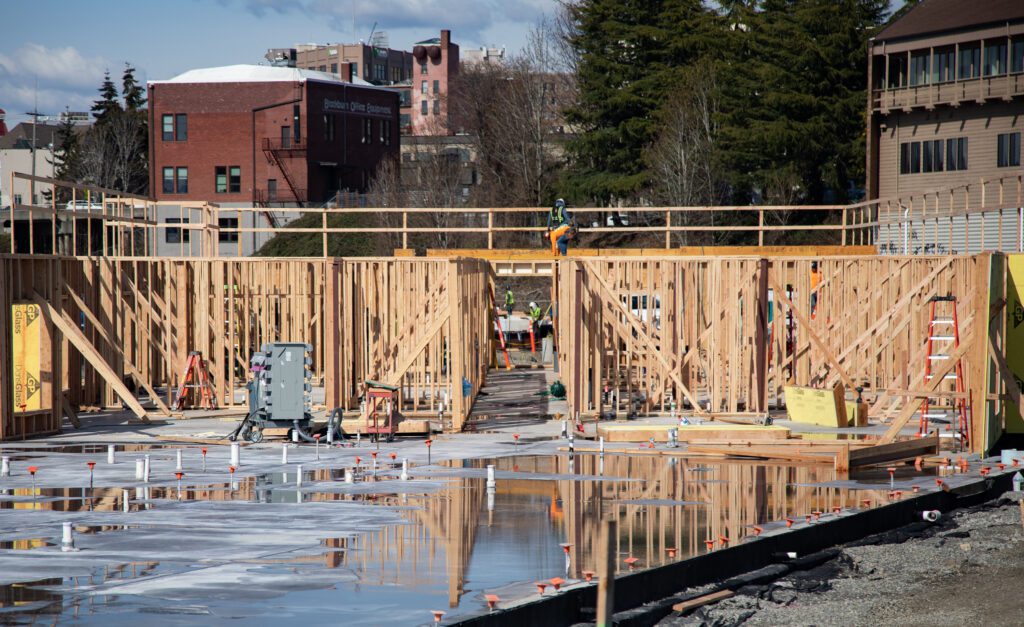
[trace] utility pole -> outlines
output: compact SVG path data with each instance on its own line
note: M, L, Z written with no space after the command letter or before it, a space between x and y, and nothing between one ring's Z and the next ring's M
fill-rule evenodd
M26 112L25 115L32 116L33 120L32 126L31 155L31 174L33 178L30 182L30 199L29 204L34 206L36 204L35 197L35 189L36 163L36 152L37 130L38 118L44 114L38 113L38 82L36 79L36 86L34 110L30 112Z

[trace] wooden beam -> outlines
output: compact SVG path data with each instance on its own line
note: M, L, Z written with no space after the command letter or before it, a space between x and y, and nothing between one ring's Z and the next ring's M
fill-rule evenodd
M772 449L761 447L756 448L736 447L716 447L697 445L688 445L687 451L697 453L705 453L729 456L735 456L748 457L817 463L834 464L834 458L829 451L823 451L823 454L797 453L782 448L778 449Z
M781 302L787 306L797 319L800 329L806 332L810 340L818 349L827 363L839 374L847 388L854 390L857 386L829 348L821 339L814 330L809 321L785 294L785 290L781 286L772 272L770 276L770 280L774 289L774 296L776 300Z
M672 608L674 612L684 613L703 606L733 597L736 593L727 589L705 595L679 603L673 605Z
M879 440L878 445L893 443L896 437L918 409L924 397L916 397L909 400L901 412L894 420L892 424ZM940 385L946 375L955 368L956 364L970 349L974 333L970 338L965 338L942 367L932 373L933 379L926 387L926 391L933 391Z
M687 400L689 400L696 414L703 415L707 413L699 404L697 399L693 396L653 341L645 331L635 315L615 296L614 292L599 274L591 270L587 273L587 277L594 277L598 284L598 290L602 291L608 303L619 310L640 340L653 355Z
M936 433L928 437L901 441L888 444L882 444L850 451L849 456L850 468L906 459L937 453L939 449L939 437Z
M123 359L125 368L138 384L143 387L163 415L168 416L172 415L170 410L146 379L123 353L119 345L109 337L98 319L85 302L66 284L64 290L94 327L105 342L110 346L111 350L118 354ZM68 325L75 326L74 320L62 309L61 316Z
M62 332L96 371L141 421L149 422L147 412L124 384L122 380L104 360L76 325L68 323L54 307L37 294L33 294L32 299L41 309L44 316Z
M399 361L394 371L385 377L385 382L389 385L396 386L400 384L402 378L421 353L449 319L450 315L449 307L445 305L444 309L437 314L437 318L431 326L412 349L406 353L403 359ZM461 394L461 382L460 380L458 392Z

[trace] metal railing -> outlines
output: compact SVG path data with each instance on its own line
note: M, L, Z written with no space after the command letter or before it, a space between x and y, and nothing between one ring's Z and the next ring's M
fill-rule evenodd
M264 137L262 140L262 149L266 151L279 150L284 150L303 151L307 148L305 138L275 137Z

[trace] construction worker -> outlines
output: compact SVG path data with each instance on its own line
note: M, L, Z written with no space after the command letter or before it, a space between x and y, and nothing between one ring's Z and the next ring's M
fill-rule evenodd
M529 304L529 316L533 330L535 336L539 337L539 323L543 316L542 310L537 304L536 302L531 301Z
M510 285L506 285L505 300L505 307L507 311L507 325L508 323L510 326L511 318L515 301L513 293Z
M548 214L547 227L553 256L560 254L564 257L567 253L568 243L573 234L575 222L570 213L567 211L565 201L559 197Z
M823 279L823 273L819 270L817 261L811 261L810 282L811 293L810 297L811 317L813 320L816 314L816 306L818 298L818 289Z

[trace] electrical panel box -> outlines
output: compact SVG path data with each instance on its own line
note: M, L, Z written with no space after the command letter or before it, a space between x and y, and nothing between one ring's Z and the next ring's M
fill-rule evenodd
M311 354L312 346L304 343L279 343L267 343L251 358L251 366L255 377L253 393L251 399L252 409L261 412L267 421L290 423L295 420L311 420L312 362Z

